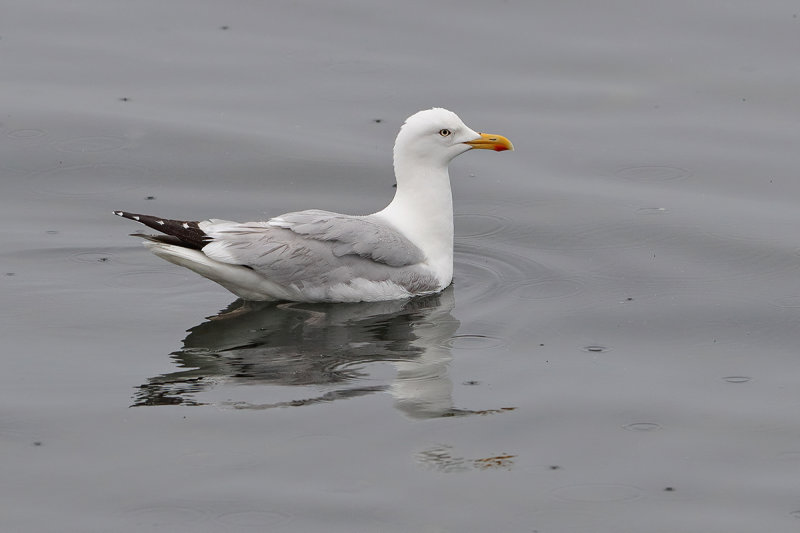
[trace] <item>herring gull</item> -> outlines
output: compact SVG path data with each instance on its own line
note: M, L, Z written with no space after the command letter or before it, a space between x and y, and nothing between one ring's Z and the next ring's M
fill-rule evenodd
M453 208L448 166L453 158L471 149L514 150L511 142L503 136L476 132L465 125L455 113L439 107L415 113L405 121L396 139L393 160L397 187L393 200L383 210L364 216L347 215L321 210L308 210L288 213L263 221L242 223L213 219L198 222L174 220L116 210L115 215L137 221L159 231L161 235L133 234L146 239L144 244L157 256L193 271L219 284L244 300L283 300L309 302L347 302L393 300L440 292L450 284L453 276Z

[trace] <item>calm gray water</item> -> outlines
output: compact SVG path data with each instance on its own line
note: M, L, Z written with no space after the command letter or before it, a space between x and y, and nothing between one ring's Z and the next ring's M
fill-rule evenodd
M796 2L427 2L136 2L28 0L3 2L0 23L0 215L1 219L0 530L12 532L264 532L794 532L800 528L800 265L798 151L800 120L800 9ZM110 214L118 208L176 218L252 220L310 207L356 213L379 210L392 197L391 145L404 117L430 106L448 106L474 128L509 136L515 153L467 153L452 164L457 238L455 284L441 295L409 302L334 306L245 304L214 284L152 256L127 234L140 228Z

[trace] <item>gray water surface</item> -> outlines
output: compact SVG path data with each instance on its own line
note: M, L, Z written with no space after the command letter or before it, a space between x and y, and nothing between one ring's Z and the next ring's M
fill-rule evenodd
M118 2L5 1L0 20L0 192L3 371L0 375L0 530L24 532L150 531L411 532L794 532L800 527L800 358L797 353L800 312L800 181L797 177L800 118L800 8L793 2L446 2ZM392 197L391 146L403 118L431 105L451 108L476 130L507 135L517 147L514 153L467 153L452 164L456 233L455 285L439 295L412 301L341 305L249 304L199 276L157 259L127 234L140 228L111 214L115 208L176 218L255 220L306 207L365 214L382 208Z

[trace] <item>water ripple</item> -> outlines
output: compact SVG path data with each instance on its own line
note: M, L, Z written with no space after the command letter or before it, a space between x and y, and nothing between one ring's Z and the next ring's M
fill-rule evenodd
M474 244L457 243L454 252L454 283L457 288L459 301L473 302L482 301L489 297L514 291L520 283L538 279L548 279L556 277L554 272L537 262L513 253Z
M33 191L44 194L68 197L88 197L112 193L141 187L149 182L148 171L143 167L129 164L111 163L69 166L59 166L42 171L31 173L26 178L27 183Z
M588 484L581 484L569 485L557 488L552 492L556 497L563 500L581 502L608 503L634 500L642 496L642 492L639 488L629 485L605 483L590 483Z

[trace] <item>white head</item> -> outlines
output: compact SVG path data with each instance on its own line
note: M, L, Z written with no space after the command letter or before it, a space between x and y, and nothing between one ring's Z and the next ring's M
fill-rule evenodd
M499 135L481 134L469 128L454 112L441 108L433 108L418 112L407 119L401 128L395 143L394 154L396 166L399 157L409 158L432 165L446 167L453 158L473 148L492 149L498 151L514 149L509 140Z

